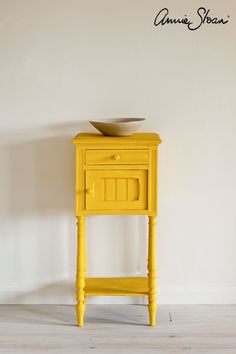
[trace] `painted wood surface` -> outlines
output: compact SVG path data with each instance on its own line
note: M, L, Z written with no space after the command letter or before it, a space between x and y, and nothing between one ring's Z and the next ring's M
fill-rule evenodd
M157 147L161 141L159 135L151 133L134 134L130 137L120 138L108 137L97 134L78 134L73 141L76 146L76 215L78 220L77 277L76 283L77 301L77 320L78 326L82 327L84 322L84 315L86 303L86 296L107 295L131 295L140 296L147 295L149 300L148 308L151 326L155 326L156 318L156 258L155 254L156 244L157 187ZM86 278L86 251L85 216L90 214L120 214L125 215L134 214L141 214L149 216L149 224L148 271L147 277L135 278L98 278Z
M156 322L156 217L153 217L149 216L149 233L148 254L148 287L149 289L148 294L148 298L149 302L148 307L150 320L150 324L151 326L155 326Z
M77 303L76 307L77 315L77 322L79 327L83 326L84 313L85 309L85 293L84 289L85 285L85 253L84 255L85 247L85 216L81 216L77 218L78 220L78 224L77 231L78 229L77 245L78 249L77 250L77 272L76 285Z
M129 296L143 296L148 294L148 277L128 277L124 278L120 277L115 277L113 278L87 278L85 281L85 291L86 295L93 296L97 296L101 295L105 296L109 295L112 296L120 296L124 295Z

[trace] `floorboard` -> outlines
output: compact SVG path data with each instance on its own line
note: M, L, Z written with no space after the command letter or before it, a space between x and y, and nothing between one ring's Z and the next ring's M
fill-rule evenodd
M128 354L132 353L179 354L236 354L236 305L159 305L157 319L158 323L156 327L152 328L148 326L148 316L147 307L143 305L88 305L86 309L85 326L79 329L76 325L75 310L74 306L58 305L0 305L0 353L9 354L26 354L30 353L39 354L43 353L56 354L64 353L69 354L91 353Z

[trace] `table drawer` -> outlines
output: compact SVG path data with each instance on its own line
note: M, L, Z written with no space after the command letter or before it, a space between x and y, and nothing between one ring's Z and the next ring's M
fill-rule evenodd
M149 158L149 154L148 150L118 150L120 149L110 150L105 149L103 150L86 150L86 164L107 164L111 165L116 164L148 164Z

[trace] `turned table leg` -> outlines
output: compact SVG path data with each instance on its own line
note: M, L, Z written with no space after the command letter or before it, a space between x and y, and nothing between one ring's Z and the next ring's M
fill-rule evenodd
M155 326L156 322L156 217L154 216L149 216L149 232L148 253L148 289L149 287L148 297L149 303L148 308L149 312L150 326Z
M77 317L77 322L78 326L82 327L83 326L85 306L85 294L84 290L85 282L85 261L86 263L85 254L85 218L84 216L80 216L78 217L77 218L77 266L76 289L76 293L77 303L76 307Z
M84 258L83 256L84 268L84 281L86 277L87 263L86 247L86 237L85 224L84 227L84 252L83 254ZM86 308L86 294L84 294L84 304ZM86 223L86 220L85 221Z

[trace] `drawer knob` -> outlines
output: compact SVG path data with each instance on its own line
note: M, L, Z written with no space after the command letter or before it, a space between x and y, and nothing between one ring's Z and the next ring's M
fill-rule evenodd
M112 159L116 161L120 160L120 155L118 154L116 154L112 156Z
M91 188L87 188L86 191L87 194L89 195L93 195L93 189Z

